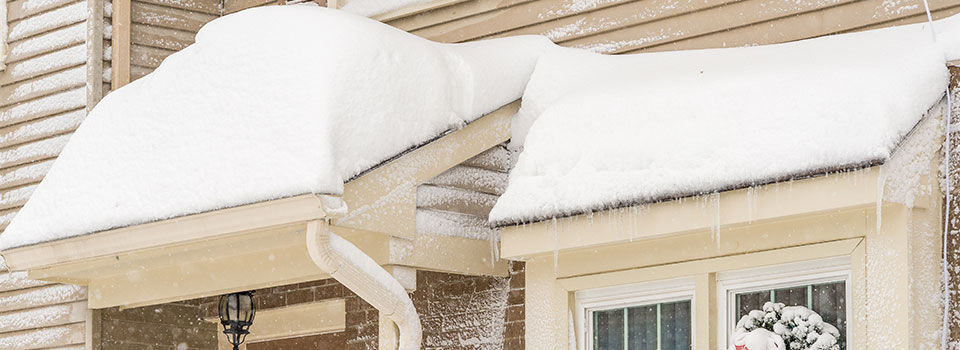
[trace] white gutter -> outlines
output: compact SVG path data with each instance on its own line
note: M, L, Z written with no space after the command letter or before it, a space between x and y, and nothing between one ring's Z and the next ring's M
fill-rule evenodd
M394 322L399 330L399 343L398 350L419 350L422 338L422 328L418 315L411 299L400 283L369 256L350 242L330 231L328 220L316 220L308 223L306 234L307 249L311 258L318 267L378 310L380 314ZM327 213L335 213L342 210L342 205L332 210L324 208Z

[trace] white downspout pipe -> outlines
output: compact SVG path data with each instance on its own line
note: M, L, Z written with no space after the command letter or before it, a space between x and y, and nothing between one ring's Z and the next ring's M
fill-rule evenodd
M317 266L379 311L381 315L391 320L397 325L399 332L399 350L420 350L422 331L420 320L412 301L404 288L398 281L371 258L350 242L330 231L328 222L324 220L316 220L308 223L306 234L306 241L309 255Z

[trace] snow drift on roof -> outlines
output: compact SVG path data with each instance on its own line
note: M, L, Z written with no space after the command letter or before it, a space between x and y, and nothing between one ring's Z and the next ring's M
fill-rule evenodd
M471 121L520 97L539 53L552 45L546 38L529 36L462 44L437 44L366 18L310 5L255 8L213 20L198 32L195 44L167 58L156 71L105 97L88 116L25 207L0 237L0 248L4 249L156 220L307 193L341 194L346 180L406 150Z
M944 61L952 49L933 42L927 25L914 25L766 46L613 56L570 50L557 50L541 56L525 92L522 107L514 121L514 145L524 145L516 166L511 172L508 188L490 214L490 221L498 225L532 221L602 209L716 191L827 170L885 162L899 141L943 95L950 77ZM941 43L956 42L957 31L941 22Z

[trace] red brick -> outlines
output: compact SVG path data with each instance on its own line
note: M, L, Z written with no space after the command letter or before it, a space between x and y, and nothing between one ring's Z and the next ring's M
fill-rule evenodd
M508 295L508 304L513 305L523 304L524 302L524 291L522 290L511 290Z
M285 298L286 305L292 305L311 302L315 300L315 294L313 289L299 289L290 291L284 294Z

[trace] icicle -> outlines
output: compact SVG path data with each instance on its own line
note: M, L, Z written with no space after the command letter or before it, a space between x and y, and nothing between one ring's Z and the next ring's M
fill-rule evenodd
M759 188L755 187L755 185L751 185L751 186L747 188L746 196L747 202L747 209L748 223L752 223L757 214L757 202L759 198Z
M713 238L719 249L720 245L720 196L719 192L715 192L710 195L710 208L713 209L712 222L711 233L712 231Z
M554 242L553 260L554 266L554 273L555 277L559 276L558 264L559 258L559 234L557 224L557 220L555 216L551 219Z
M877 234L881 234L882 220L882 209L884 186L885 180L882 169L880 167L877 182L877 194L875 214L876 218L876 230Z
M493 231L488 237L490 251L491 261L490 263L491 267L494 267L496 261L499 261L499 252L497 244L499 240L500 231L498 230Z
M754 217L760 216L759 215L759 200L761 188L756 188L753 193L753 201L752 199Z
M594 213L593 211L589 211L587 214L587 221L588 227L587 232L593 232L594 217Z

